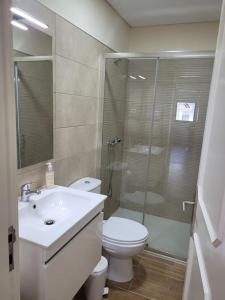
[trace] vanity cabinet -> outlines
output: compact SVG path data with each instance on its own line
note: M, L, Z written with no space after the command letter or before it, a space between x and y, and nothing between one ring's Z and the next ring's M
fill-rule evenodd
M30 242L20 239L21 289L21 300L71 300L83 284L98 262L101 258L102 242L102 227L103 217L101 212L90 221L77 233L63 244L60 248L56 247L54 253L54 244L50 252L48 248L43 248Z

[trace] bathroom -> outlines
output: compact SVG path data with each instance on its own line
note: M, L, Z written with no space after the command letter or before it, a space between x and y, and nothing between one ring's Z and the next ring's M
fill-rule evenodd
M0 73L1 148L0 263L0 299L43 300L85 299L89 300L112 299L198 300L205 299L224 300L223 278L225 274L224 243L225 208L224 201L225 156L223 83L224 77L225 4L220 0L145 1L109 0L58 1L44 0L2 0L0 4Z

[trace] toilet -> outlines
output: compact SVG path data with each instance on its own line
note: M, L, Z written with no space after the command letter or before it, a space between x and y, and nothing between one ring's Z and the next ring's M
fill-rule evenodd
M108 220L104 221L103 228L103 234L102 238L103 248L106 254L109 264L108 273L107 277L111 280L117 282L126 282L130 281L133 277L133 265L132 258L136 255L143 251L147 240L149 235L147 228L143 225L135 221L129 219L117 217L110 217ZM100 193L101 184L101 180L89 177L86 177L72 183L69 187L72 188L87 191L89 192Z
M103 230L103 247L107 254L108 254L109 260L108 279L118 282L126 282L130 281L133 277L133 265L132 258L136 255L143 251L148 237L148 231L145 226L135 221L129 219L116 217L111 217L104 223Z

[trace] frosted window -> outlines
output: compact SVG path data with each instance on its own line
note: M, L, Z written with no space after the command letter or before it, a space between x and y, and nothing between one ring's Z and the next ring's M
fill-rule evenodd
M193 103L187 102L177 102L176 116L176 120L179 121L185 121L192 122L194 121L195 107L196 104L192 102Z

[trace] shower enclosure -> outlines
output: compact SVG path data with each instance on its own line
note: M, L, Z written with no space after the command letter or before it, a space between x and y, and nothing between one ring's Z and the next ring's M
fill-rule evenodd
M106 54L105 61L104 98L101 165L102 193L109 195L105 205L105 218L112 216L118 216L132 219L144 224L149 230L150 238L148 242L147 249L169 255L177 258L186 259L190 234L193 211L193 205L189 204L194 202L199 164L213 64L213 53L207 52L203 53L163 52L146 56L135 54Z

